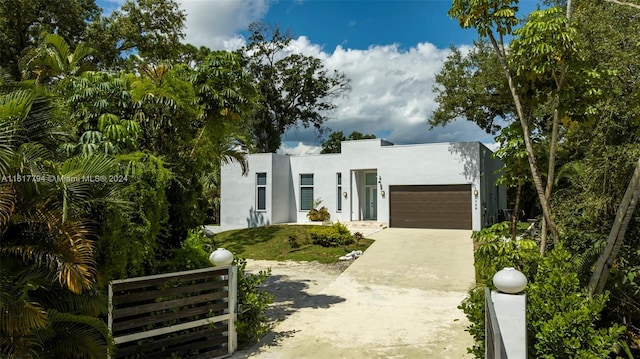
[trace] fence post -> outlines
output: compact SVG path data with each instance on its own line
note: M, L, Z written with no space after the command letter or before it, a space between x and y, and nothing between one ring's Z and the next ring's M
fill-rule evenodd
M527 359L527 333L526 310L526 295L522 292L527 285L527 281L523 274L513 268L509 267L497 272L492 281L499 291L492 291L485 287L485 359Z
M107 322L109 333L109 335L113 336L113 291L112 284L113 283L109 282L108 287L108 305ZM109 347L107 347L107 359L111 359L111 355ZM114 351L115 349L115 343L114 345Z
M236 319L237 321L237 285L238 281L237 274L237 266L232 266L229 270L229 315L230 315L228 323L229 323L228 330L228 349L230 354L235 352L237 349L237 334L235 324Z

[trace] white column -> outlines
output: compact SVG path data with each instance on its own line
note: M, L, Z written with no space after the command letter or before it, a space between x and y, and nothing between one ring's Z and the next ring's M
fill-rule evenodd
M237 349L237 335L236 331L235 322L237 319L236 307L237 299L237 266L231 266L229 270L229 299L228 342L228 353L234 353Z
M527 359L527 334L526 311L526 294L507 294L496 291L491 291L491 297L507 357L510 359Z

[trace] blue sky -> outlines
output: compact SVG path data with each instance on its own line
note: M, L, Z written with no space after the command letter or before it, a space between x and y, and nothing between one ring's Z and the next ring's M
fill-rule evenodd
M320 58L327 68L344 72L351 80L352 89L347 97L335 99L336 109L330 113L326 125L334 131L372 133L398 144L457 141L478 141L493 144L493 136L486 133L470 122L460 120L443 128L429 129L426 121L437 106L432 88L435 84L435 77L452 46L468 48L477 37L475 30L460 29L456 21L446 15L452 2L436 0L179 0L180 5L187 13L186 42L218 49L236 49L245 43L247 26L253 21L265 21L293 31L294 38L288 51L302 53ZM321 140L314 131L297 128L285 133L282 151L290 153L318 153ZM98 5L108 12L113 11L124 0L97 0ZM535 9L537 1L525 0L520 2L520 14L526 14Z
M475 30L461 30L456 21L449 18L446 14L450 5L449 1L414 0L410 1L369 1L309 0L304 2L290 1L280 1L273 4L266 15L266 21L280 24L291 29L297 34L307 36L311 42L333 48L338 45L358 49L365 49L374 44L389 44L398 43L403 50L427 40L439 47L447 47L452 44L470 43L475 36Z

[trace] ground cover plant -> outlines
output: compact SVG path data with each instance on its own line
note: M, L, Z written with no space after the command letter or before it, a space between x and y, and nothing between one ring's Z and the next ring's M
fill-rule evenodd
M295 225L276 225L223 232L213 236L212 245L225 248L242 257L254 259L272 260L317 261L321 263L333 263L341 256L354 250L365 250L372 244L373 240L348 234L345 242L344 229L342 233L333 229L337 224L331 226ZM330 231L335 237L323 235L329 241L336 244L333 246L325 246L321 244L314 243L313 235L315 231Z

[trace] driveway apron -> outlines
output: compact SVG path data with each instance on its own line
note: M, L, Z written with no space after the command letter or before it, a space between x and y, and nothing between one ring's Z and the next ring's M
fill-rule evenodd
M470 230L435 230L390 228L371 235L375 241L367 251L321 292L323 298L334 298L331 305L303 308L293 313L275 327L270 339L249 351L233 357L268 358L460 358L471 357L465 350L474 344L471 336L464 330L469 322L457 307L474 283L473 250Z

